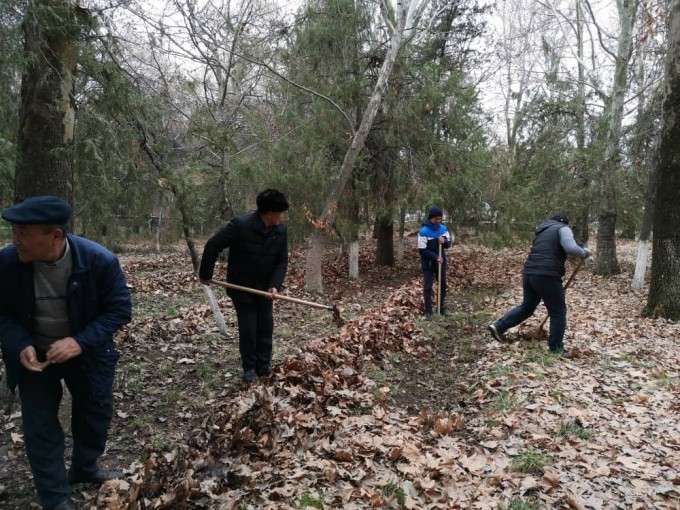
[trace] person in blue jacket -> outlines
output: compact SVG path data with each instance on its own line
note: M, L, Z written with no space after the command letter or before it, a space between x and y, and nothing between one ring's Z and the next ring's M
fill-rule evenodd
M428 221L423 223L418 233L417 246L420 256L424 282L424 311L427 318L431 318L433 314L432 296L433 290L433 283L439 275L439 270L441 267L441 301L439 309L440 314L446 315L444 304L446 293L446 255L444 250L449 248L453 241L453 237L442 222L443 214L440 208L433 206L428 213ZM441 257L438 255L442 246Z
M0 250L0 341L6 369L6 382L12 392L18 385L26 450L40 502L45 510L69 510L75 508L69 486L76 483L99 483L124 476L122 472L102 470L97 463L105 448L113 407L112 387L118 354L113 343L114 332L131 320L131 299L124 275L116 257L100 245L66 232L72 210L64 200L50 196L31 197L2 211L2 218L11 223L13 244ZM62 397L62 379L72 397L72 417L73 450L70 468L67 473L64 460L64 434L57 414Z
M562 280L565 273L565 263L568 255L583 258L590 257L590 251L576 244L566 213L556 213L536 227L531 249L524 265L523 276L523 302L488 326L491 337L500 342L506 341L504 335L507 330L519 324L531 316L542 300L547 308L550 320L548 346L550 352L568 357L571 353L563 347L563 339L566 327L567 310Z

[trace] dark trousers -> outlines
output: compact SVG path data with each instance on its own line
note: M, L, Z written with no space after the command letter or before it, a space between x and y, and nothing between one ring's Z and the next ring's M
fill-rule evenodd
M531 317L542 299L547 309L550 320L549 343L549 349L554 352L560 352L563 348L563 340L566 327L566 318L567 312L565 300L565 293L560 278L543 276L523 275L523 302L508 312L495 323L497 330L501 334Z
M255 296L251 303L237 300L233 301L237 315L239 334L239 347L243 371L246 372L254 370L261 376L270 368L272 355L273 333L273 301L264 297Z
M435 264L435 269L431 271L427 270L423 270L423 278L424 284L423 288L425 313L429 315L433 313L433 306L432 302L433 290L433 284L438 278L438 269ZM444 305L447 287L446 282L446 266L442 265L441 272L442 270L441 281L441 304L440 308L442 313L444 312Z
M95 399L90 382L80 365L80 360L76 358L60 365L50 365L42 372L24 371L19 381L19 388L26 450L38 495L45 510L49 510L71 496L64 461L64 433L58 418L58 412L63 393L61 380L63 379L72 397L71 425L73 438L73 452L70 472L77 476L94 474L97 470L97 460L104 451L113 409L112 395L104 403Z

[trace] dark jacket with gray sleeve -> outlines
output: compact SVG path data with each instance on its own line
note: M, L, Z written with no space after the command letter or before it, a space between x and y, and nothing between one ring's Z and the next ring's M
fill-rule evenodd
M565 262L568 255L580 257L586 257L587 251L576 244L571 229L564 223L552 219L543 222L536 229L531 249L524 266L524 271L526 275L555 277L560 279L565 273Z

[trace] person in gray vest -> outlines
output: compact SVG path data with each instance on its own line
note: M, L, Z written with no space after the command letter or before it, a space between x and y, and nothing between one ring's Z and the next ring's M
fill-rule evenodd
M31 197L5 209L1 217L12 224L13 245L0 250L0 339L8 386L13 392L18 384L26 450L37 492L44 510L71 510L76 508L70 494L70 485L78 483L100 484L107 480L123 477L123 472L102 470L98 465L98 459L104 451L113 410L112 387L118 355L113 342L113 333L131 320L131 296L117 258L103 247L89 240L66 233L72 207L61 199L50 196ZM64 460L65 440L58 413L63 391L62 379L72 396L71 426L73 439L73 448L70 469L66 471Z
M530 252L524 266L523 277L523 302L487 327L493 338L500 342L505 341L504 334L507 330L519 324L531 316L542 299L548 311L550 322L548 345L550 352L569 356L569 352L563 347L563 339L566 327L566 319L567 311L562 283L567 255L586 258L590 255L590 250L581 247L576 243L566 215L559 212L537 226Z

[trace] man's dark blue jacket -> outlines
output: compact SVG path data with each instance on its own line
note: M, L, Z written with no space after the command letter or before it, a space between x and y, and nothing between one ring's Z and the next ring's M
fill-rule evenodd
M131 302L130 293L117 258L102 246L81 237L67 234L72 256L73 267L67 290L67 310L72 336L82 348L82 353L79 357L91 383L97 399L109 399L118 355L114 345L113 333L131 320ZM19 260L15 246L8 246L0 251L0 341L5 365L8 385L13 392L24 369L19 360L20 351L34 343L30 333L33 328L35 302L33 275L33 263L24 263Z

